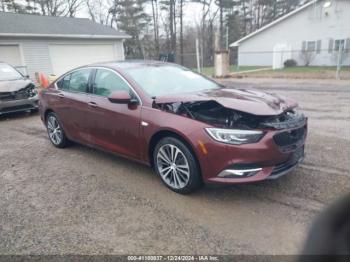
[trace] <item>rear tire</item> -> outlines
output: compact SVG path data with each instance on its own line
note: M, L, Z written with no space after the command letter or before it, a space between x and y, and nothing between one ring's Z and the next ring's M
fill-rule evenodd
M165 185L174 192L182 194L188 194L194 192L202 186L202 180L199 167L195 157L191 150L179 139L172 137L165 137L158 142L153 153L154 169Z
M49 137L50 140L53 145L58 148L62 148L66 147L69 143L69 141L65 134L61 124L57 116L54 112L51 112L47 114L46 121L46 126Z

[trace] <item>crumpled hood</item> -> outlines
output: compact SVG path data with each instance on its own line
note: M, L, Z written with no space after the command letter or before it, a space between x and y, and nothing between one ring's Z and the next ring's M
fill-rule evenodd
M32 81L28 79L18 79L20 80L4 81L0 81L0 92L14 92L19 90L27 86L32 83Z
M284 98L275 94L271 94L252 89L251 90L243 89L223 88L219 89L209 90L197 93L190 93L186 95L176 95L156 97L156 103L186 102L197 101L206 101L213 100L225 107L239 111L255 115L263 115L267 116L272 115L279 115L288 109L296 107L297 103L293 100Z

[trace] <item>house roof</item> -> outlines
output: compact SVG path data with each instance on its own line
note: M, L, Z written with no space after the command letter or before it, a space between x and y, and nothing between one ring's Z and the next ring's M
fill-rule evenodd
M119 39L130 38L127 34L118 31L110 27L96 23L86 18L77 18L61 17L45 16L29 14L19 14L4 12L0 12L0 36L37 37L81 38L106 39Z
M285 20L294 15L307 8L311 5L315 4L315 2L321 1L323 0L314 0L316 1L311 1L298 8L291 12L277 19L272 22L253 32L240 39L235 42L230 44L229 46L232 47L239 46L240 43L262 32Z

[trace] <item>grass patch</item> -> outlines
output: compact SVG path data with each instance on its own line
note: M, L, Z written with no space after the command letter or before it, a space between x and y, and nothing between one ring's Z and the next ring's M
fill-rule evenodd
M232 72L239 72L244 71L253 70L261 68L265 68L264 67L254 66L242 66L238 68L234 65L230 65L229 71ZM214 75L214 67L204 67L202 70L202 74L210 76ZM195 68L191 68L196 71L197 69Z
M249 74L282 74L280 73L293 74L303 73L310 74L318 74L336 72L336 67L327 66L323 67L319 66L297 66L295 67L291 67L280 69L272 70L267 70L256 72L246 73ZM230 65L230 72L234 73L235 72L240 72L258 69L265 68L267 67L255 66L241 66L238 68L234 65ZM214 75L214 67L204 67L202 71L202 74L210 76ZM341 68L342 73L343 72L350 72L350 66L345 66ZM192 68L192 69L196 71L196 68Z
M237 73L242 72L242 74L236 74L235 77L251 77L276 78L280 78L303 79L334 79L336 74L336 66L299 66L273 70L269 69L258 71L248 72L252 70L260 69L268 67L254 66L240 66L238 69L237 66L231 65L230 70L231 73ZM341 73L340 75L341 79L350 79L350 66L343 66L341 69ZM203 67L202 74L209 76L214 76L214 67ZM196 71L196 67L192 69Z
M290 67L281 69L271 70L264 71L264 73L308 73L318 73L329 72L331 71L336 72L336 67L329 67L311 66L307 66L309 67L303 66L298 66L296 67ZM341 71L345 71L350 72L350 67L343 67L342 66Z
M259 71L247 72L238 75L238 77L243 75L246 77L255 77L260 78L258 77L271 78L280 78L303 79L334 79L336 76L336 67L331 67L309 66L308 67L302 66L295 67L290 67L281 69L273 70L271 69ZM340 77L342 79L350 79L350 66L345 66L341 68Z

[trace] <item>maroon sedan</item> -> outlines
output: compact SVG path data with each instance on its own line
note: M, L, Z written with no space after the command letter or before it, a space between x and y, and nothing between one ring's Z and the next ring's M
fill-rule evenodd
M62 76L47 89L41 93L39 106L42 120L46 125L49 137L54 146L62 148L72 141L121 155L153 167L166 186L177 193L189 193L200 187L204 183L234 184L277 178L291 171L302 161L304 154L304 146L307 130L307 119L296 110L297 105L294 101L259 91L227 88L184 67L167 63L143 61L137 62L115 62L85 66L71 71Z

